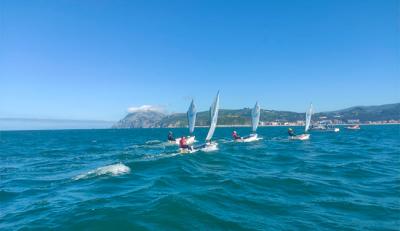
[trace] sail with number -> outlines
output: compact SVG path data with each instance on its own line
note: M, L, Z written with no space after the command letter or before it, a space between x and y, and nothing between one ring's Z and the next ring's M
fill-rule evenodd
M214 133L215 129L217 125L218 116L219 104L219 92L218 92L216 97L212 105L211 104L210 113L210 117L211 121L210 126L206 139L206 141L210 141Z
M196 119L196 112L197 114L196 108L194 104L194 101L192 100L188 110L187 113L188 122L189 130L189 131L191 135L194 131Z
M258 103L258 101L254 107L251 112L252 120L252 132L254 132L255 133L257 129L259 123L260 115L260 107Z
M309 109L306 113L306 120L305 131L306 133L309 129L311 121L311 119L313 111L313 106L314 105L310 104L310 108Z

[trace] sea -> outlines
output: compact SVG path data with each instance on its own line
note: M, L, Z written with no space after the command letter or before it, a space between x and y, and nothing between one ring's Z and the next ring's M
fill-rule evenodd
M250 134L250 128L216 128L214 139L218 144L218 150L211 152L197 152L190 154L180 154L177 147L165 142L169 130L177 137L188 134L187 129L113 129L18 131L0 131L0 230L400 230L400 125L395 125L381 126L361 126L361 130L347 130L342 126L340 132L311 132L310 140L304 141L287 140L287 127L262 127L257 131L262 140L250 143L236 143L231 140L231 134L234 129L241 135ZM206 136L207 128L196 128L195 134L199 144ZM301 133L303 128L295 126L296 133Z

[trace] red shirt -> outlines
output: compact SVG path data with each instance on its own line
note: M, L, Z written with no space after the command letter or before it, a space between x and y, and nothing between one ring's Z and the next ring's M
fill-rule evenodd
M186 146L187 145L186 140L185 138L181 138L180 140L180 144L181 148L182 146Z

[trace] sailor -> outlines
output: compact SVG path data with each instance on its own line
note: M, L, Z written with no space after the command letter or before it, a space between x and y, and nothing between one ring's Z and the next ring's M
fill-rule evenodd
M288 131L289 136L296 136L296 135L293 129L291 128L289 128Z
M241 139L241 138L237 133L236 131L233 131L232 136L234 140Z
M192 147L187 144L186 137L182 136L179 142L180 148L185 149L192 150Z
M175 141L175 138L173 137L173 133L170 131L169 130L168 137L168 141Z

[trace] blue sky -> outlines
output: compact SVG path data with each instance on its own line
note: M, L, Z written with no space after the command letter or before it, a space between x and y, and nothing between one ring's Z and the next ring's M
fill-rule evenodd
M189 1L34 1L2 0L0 6L0 117L58 118L75 119L118 120L126 114L127 108L146 104L164 107L170 112L185 111L193 96L199 110L207 110L217 90L221 90L221 108L241 108L254 105L257 99L264 108L282 110L304 111L312 100L317 111L333 110L356 105L370 105L399 102L400 25L399 1Z

